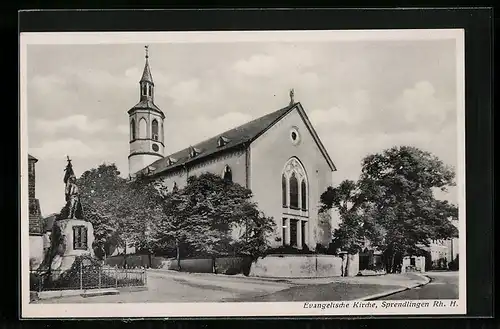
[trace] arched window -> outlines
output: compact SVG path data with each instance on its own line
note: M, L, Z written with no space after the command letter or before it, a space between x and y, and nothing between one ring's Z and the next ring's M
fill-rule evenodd
M147 124L145 119L143 118L142 117L139 121L139 138L146 138L147 136Z
M223 177L223 179L227 181L232 182L232 172L230 167L226 165L224 168Z
M294 171L290 178L290 208L294 209L298 209L299 207L299 198L298 181Z
M147 96L147 86L148 85L144 84L142 86L142 94L143 96Z
M306 183L304 178L301 183L301 206L302 210L307 210L307 188Z
M152 97L152 87L150 84L148 87L148 96Z
M308 204L308 178L305 169L299 159L292 157L287 162L284 167L282 174L282 206L285 208L289 207L295 210L307 210Z
M288 207L287 198L287 182L286 178L284 174L282 174L282 205L285 209L286 208Z
M130 123L130 128L131 140L135 140L136 136L135 125L135 121L133 118Z
M158 132L158 122L155 118L152 122L152 137L154 140L158 140L159 133Z

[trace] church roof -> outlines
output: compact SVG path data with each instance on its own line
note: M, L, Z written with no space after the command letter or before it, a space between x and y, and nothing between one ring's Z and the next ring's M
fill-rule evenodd
M38 160L38 159L34 157L29 154L28 155L28 161L32 161L37 162Z
M146 57L146 61L142 76L140 82L149 82L153 84L153 80L150 68L148 59Z
M282 118L295 108L297 108L304 119L313 136L325 157L332 170L336 170L334 165L306 116L299 102L295 103L246 123L240 126L217 135L206 140L169 155L156 161L140 171L139 172L144 174L153 175L172 171L190 163L198 161L209 156L212 156L227 150L246 146L256 139Z
M254 140L281 118L295 107L293 106L286 107L258 118L240 126L222 133L199 143L193 146L188 147L158 160L139 172L147 173L149 167L149 174L153 175L172 170L179 167L206 157L212 155L247 144ZM224 143L220 143L220 138ZM193 155L193 150L197 151Z
M149 99L144 99L146 100L142 100L133 107L128 111L129 115L132 111L139 109L147 109L152 110L161 114L163 119L165 117L163 112L156 106L153 101Z

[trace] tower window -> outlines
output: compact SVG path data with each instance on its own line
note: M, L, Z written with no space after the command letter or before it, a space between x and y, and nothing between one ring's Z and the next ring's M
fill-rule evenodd
M135 125L135 121L133 118L130 123L130 128L131 140L135 140L136 138Z
M145 118L144 117L139 120L139 138L143 139L147 137L147 123Z
M150 84L148 87L148 94L151 98L152 94L152 87Z
M145 84L143 84L142 89L142 94L143 96L147 96L147 85Z
M158 122L155 118L152 122L152 137L154 140L158 140L159 135L158 128Z

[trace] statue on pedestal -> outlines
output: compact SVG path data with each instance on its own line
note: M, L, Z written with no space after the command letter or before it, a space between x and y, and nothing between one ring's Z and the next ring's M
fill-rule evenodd
M79 189L76 183L76 177L73 170L71 161L68 156L67 158L68 163L65 169L64 184L65 182L65 199L66 203L65 210L65 214L60 214L62 215L60 219L83 219L83 213L81 204L80 199Z
M65 196L66 204L59 215L54 222L50 237L51 242L43 261L39 268L42 273L49 274L52 280L56 280L64 272L71 268L77 256L88 255L93 256L92 244L94 240L93 228L92 224L84 219L80 197L79 189L76 183L76 177L72 167L71 160L67 157L67 165L65 169L64 184L65 182Z

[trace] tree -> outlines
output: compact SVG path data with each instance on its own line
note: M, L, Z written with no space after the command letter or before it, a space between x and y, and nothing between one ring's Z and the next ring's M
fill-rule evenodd
M456 206L448 202L435 199L434 189L440 189L446 191L448 187L454 185L454 171L431 153L423 151L414 147L403 146L388 149L380 153L367 156L362 162L362 172L358 185L361 191L360 196L366 217L370 219L369 223L374 229L366 230L368 237L373 245L383 251L387 262L386 266L388 272L394 272L404 255L415 255L422 252L422 246L428 246L431 239L447 239L457 236L458 232L450 220L458 217L458 210ZM383 237L379 236L382 231Z
M267 247L266 237L272 230L273 221L257 209L257 205L251 202L252 192L248 189L210 173L205 173L198 176L192 176L188 178L187 184L184 188L165 194L163 206L164 216L160 223L158 231L158 241L165 246L175 245L178 264L180 268L181 246L200 255L208 255L213 256L223 254L240 252L255 255ZM234 239L232 234L237 228L242 228L239 239Z
M154 236L155 223L161 215L161 204L162 200L159 192L151 181L140 179L129 181L119 176L120 174L115 164L102 164L96 168L85 171L77 181L77 184L80 188L84 216L94 225L94 249L97 256L101 253L104 258L118 246L126 246L130 242L139 249L146 250L150 256L155 245Z
M336 188L328 187L326 191L320 196L321 204L321 209L323 212L328 210L334 208L338 211L341 221L338 228L333 231L332 242L334 248L342 251L345 258L345 263L342 269L342 275L347 277L349 265L349 255L355 254L361 251L364 243L365 232L364 223L365 219L361 210L362 201L362 197L356 183L351 180L344 180Z
M80 198L82 205L84 217L93 224L94 230L94 248L97 256L105 257L113 252L114 248L122 244L121 233L121 216L123 204L123 196L126 192L127 187L125 179L120 177L120 173L115 164L102 164L95 168L85 171L77 180L77 184L80 189Z

